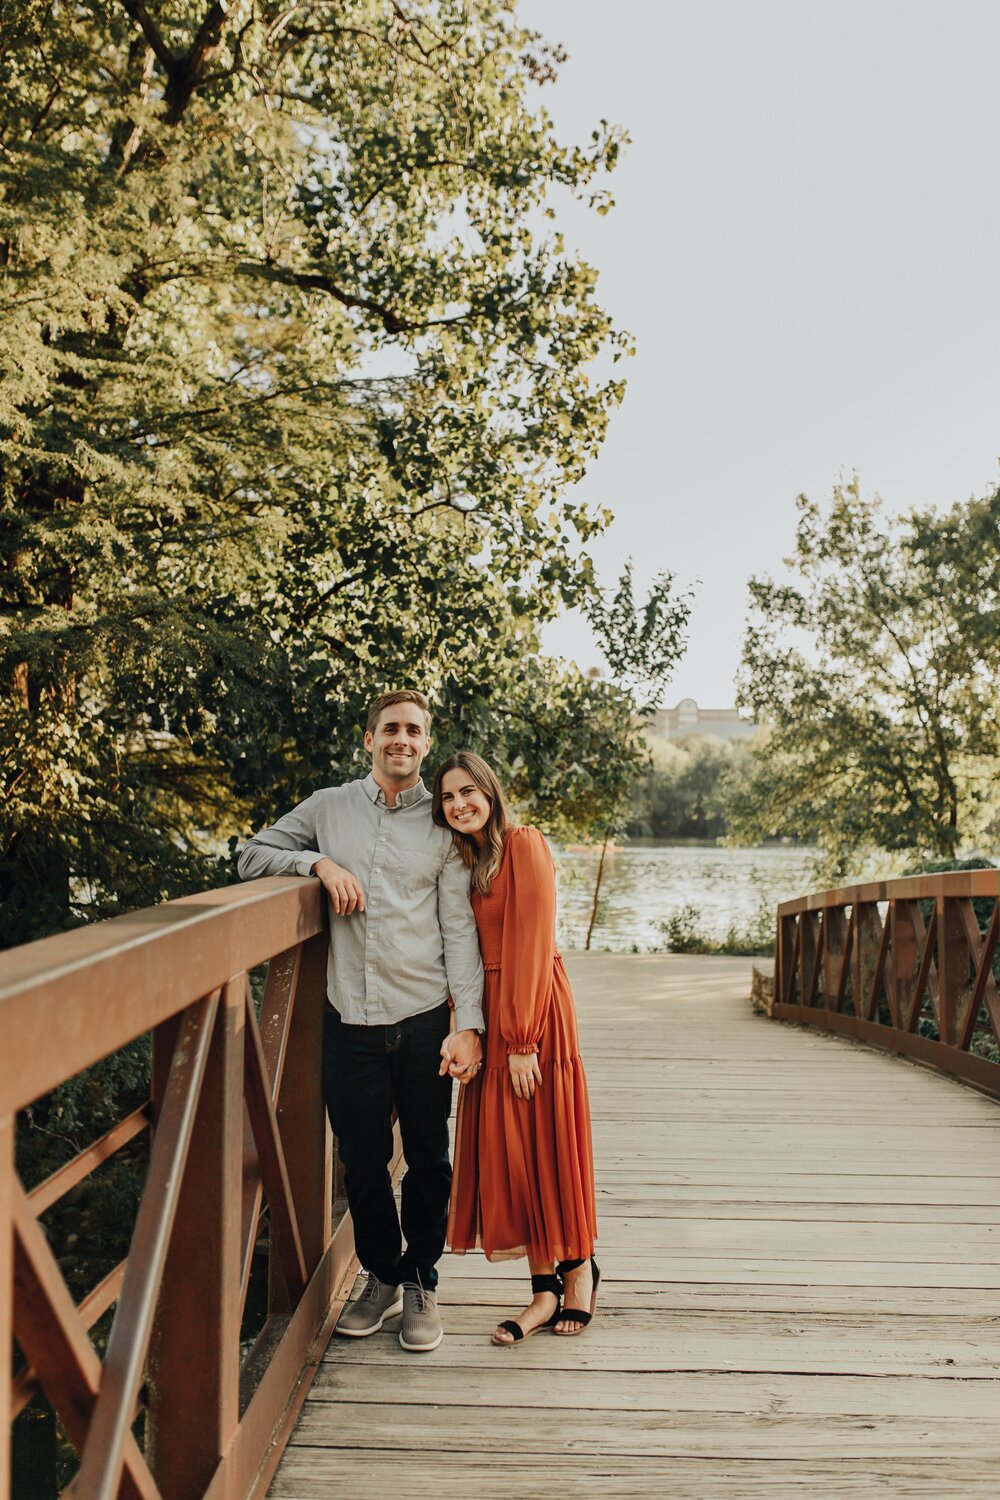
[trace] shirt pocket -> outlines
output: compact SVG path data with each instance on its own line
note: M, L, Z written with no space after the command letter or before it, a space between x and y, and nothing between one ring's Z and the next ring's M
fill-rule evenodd
M407 847L405 845L393 851L392 864L393 874L401 891L415 894L429 893L436 885L446 857L434 849Z

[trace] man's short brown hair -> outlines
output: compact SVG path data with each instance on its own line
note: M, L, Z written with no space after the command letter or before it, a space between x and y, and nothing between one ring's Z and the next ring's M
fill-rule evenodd
M402 690L379 695L371 704L368 710L366 732L373 733L384 710L396 704L405 703L413 703L421 709L424 715L427 732L431 730L432 718L427 698L417 690Z

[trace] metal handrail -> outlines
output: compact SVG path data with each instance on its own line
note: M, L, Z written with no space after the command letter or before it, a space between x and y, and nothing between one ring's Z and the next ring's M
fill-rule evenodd
M1000 869L984 869L861 883L806 895L778 906L774 1017L837 1032L920 1061L1000 1099L1000 1001L994 969L1000 925Z

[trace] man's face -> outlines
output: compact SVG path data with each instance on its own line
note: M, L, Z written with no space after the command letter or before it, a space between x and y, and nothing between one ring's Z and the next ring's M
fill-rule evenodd
M421 765L430 748L430 740L423 711L414 703L403 702L391 705L383 710L374 731L365 733L364 746L372 754L372 769L377 778L403 789L416 783Z

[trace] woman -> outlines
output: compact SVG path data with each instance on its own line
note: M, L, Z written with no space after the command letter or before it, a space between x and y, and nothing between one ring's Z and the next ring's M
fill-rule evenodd
M486 1053L484 1070L462 1089L458 1110L448 1242L455 1254L481 1247L490 1261L528 1256L534 1298L518 1317L500 1323L492 1339L499 1345L515 1344L544 1327L566 1336L580 1333L594 1314L600 1272L592 1258L596 1228L589 1107L571 990L555 942L555 870L548 846L537 829L513 826L502 788L486 761L472 752L458 752L439 767L433 789L433 819L450 830L472 877L472 898L485 970Z

